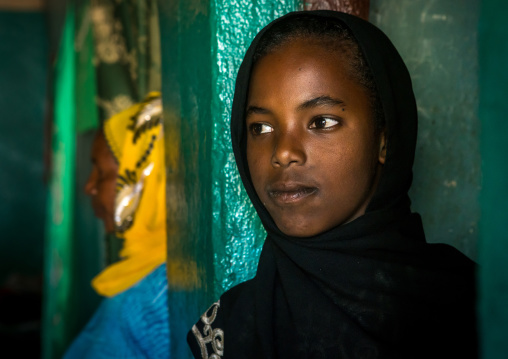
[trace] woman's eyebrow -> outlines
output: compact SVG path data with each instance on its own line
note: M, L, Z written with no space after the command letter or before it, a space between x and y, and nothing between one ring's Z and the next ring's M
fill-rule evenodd
M330 96L323 95L304 102L297 107L299 111L311 108L324 106L331 107L336 106L340 106L344 105L344 101L330 97Z
M270 111L264 108L256 106L248 106L246 112L246 117L247 117L252 114L269 114L270 112Z

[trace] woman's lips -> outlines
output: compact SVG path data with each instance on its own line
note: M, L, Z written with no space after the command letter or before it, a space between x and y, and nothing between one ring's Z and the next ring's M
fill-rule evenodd
M281 204L290 204L295 203L304 199L317 193L318 189L316 187L312 187L304 185L291 183L280 183L275 185L270 186L267 192L270 198L277 202Z

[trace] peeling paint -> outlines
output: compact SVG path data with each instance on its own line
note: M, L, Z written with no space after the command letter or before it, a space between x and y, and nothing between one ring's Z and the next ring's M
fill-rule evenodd
M452 188L456 188L457 186L457 181L453 180L445 180L443 183L445 187Z

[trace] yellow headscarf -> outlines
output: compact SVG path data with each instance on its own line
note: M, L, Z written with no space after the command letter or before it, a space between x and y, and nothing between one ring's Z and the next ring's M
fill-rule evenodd
M129 288L147 275L166 260L166 221L164 143L162 120L162 106L159 92L151 92L143 102L135 105L105 121L104 126L105 137L114 155L119 163L119 168L115 206L115 219L116 235L124 239L123 247L120 253L121 260L107 267L92 280L92 285L99 294L110 297Z

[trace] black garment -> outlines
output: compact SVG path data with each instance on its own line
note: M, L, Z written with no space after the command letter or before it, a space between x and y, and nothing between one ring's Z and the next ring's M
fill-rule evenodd
M475 306L475 264L454 248L443 244L427 244L419 215L411 212L407 192L411 184L417 125L416 107L409 74L401 58L387 37L373 25L353 16L331 11L293 12L272 23L259 33L250 46L238 74L233 105L231 128L234 153L244 185L268 233L261 255L256 277L227 291L193 328L187 339L195 358L215 353L230 358L477 358ZM344 23L356 38L373 74L382 104L387 128L387 156L378 188L364 215L351 222L310 238L291 238L279 230L257 196L251 182L246 159L246 130L244 114L254 51L265 31L275 23L294 16L311 16L335 18Z

